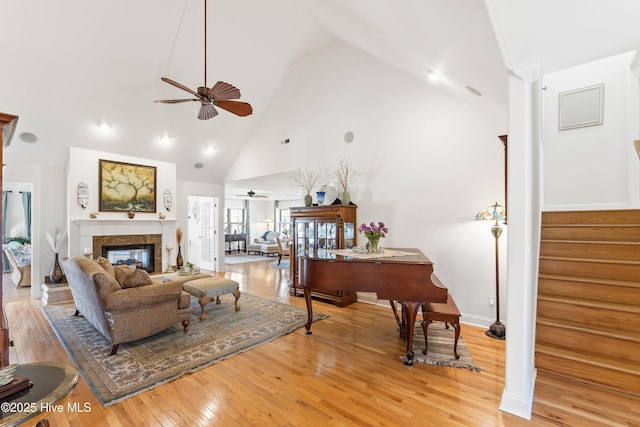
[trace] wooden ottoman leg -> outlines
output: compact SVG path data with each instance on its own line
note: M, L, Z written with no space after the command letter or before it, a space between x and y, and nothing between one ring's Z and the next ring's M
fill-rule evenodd
M216 304L220 304L221 303L220 296L216 296Z
M183 330L185 333L188 332L188 327L190 323L190 321L188 320L182 320Z
M425 343L425 347L423 350L423 354L425 355L427 354L428 344L427 338L428 334L428 326L433 322L430 320L423 320L422 324L424 336Z
M454 350L454 354L456 359L457 359L461 358L457 352L457 346L460 333L460 324L458 323L451 323L455 331Z
M205 308L208 302L209 302L209 298L203 293L198 299L198 301L200 305L202 310L201 313L200 320L203 321L206 319Z
M234 301L235 307L235 311L239 311L240 309L240 307L238 305L238 301L240 297L241 294L238 287L233 295L235 296L235 303Z

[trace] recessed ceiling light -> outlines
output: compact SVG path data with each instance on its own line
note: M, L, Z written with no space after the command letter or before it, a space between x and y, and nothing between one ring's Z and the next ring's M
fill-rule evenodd
M204 167L204 164L202 162L198 162L194 164L194 166L196 169L200 169Z
M97 125L99 131L103 132L104 133L108 133L112 131L112 125L109 123L105 121L99 121Z
M166 145L170 143L171 142L171 138L169 137L168 133L165 132L161 137L160 140L161 143Z
M204 153L205 156L210 156L214 153L215 149L213 144L212 144L210 145L209 145L205 148Z
M440 76L434 71L429 69L427 69L427 75L428 79L435 82L440 80Z
M22 132L19 137L22 141L28 143L33 143L37 142L37 136L32 133L26 132Z
M479 91L472 87L467 85L467 86L464 87L471 93L477 96L482 96L482 95Z

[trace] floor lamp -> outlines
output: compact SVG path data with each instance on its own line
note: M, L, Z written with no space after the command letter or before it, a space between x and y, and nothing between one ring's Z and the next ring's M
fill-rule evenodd
M499 275L499 245L498 241L503 231L499 221L506 221L506 213L505 208L496 202L494 205L488 207L477 214L475 218L477 220L491 220L496 222L492 227L491 232L495 241L495 259L496 281L496 320L485 333L488 336L497 339L504 340L506 331L504 326L500 321Z

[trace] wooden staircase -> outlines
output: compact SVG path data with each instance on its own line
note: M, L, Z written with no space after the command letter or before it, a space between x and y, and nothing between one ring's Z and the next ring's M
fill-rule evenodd
M615 392L640 396L640 210L613 210L605 211L544 212L542 217L537 314L535 365L541 375L558 377L563 381L576 381L582 384L589 384Z

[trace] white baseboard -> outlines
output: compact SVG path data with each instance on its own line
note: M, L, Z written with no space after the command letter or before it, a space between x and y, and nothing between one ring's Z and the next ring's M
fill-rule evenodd
M531 388L528 392L528 396L520 396L504 391L502 397L499 407L500 410L517 416L529 420L531 419L532 405L534 396L535 382L537 374L537 370L534 369L533 375L533 379L531 383Z

